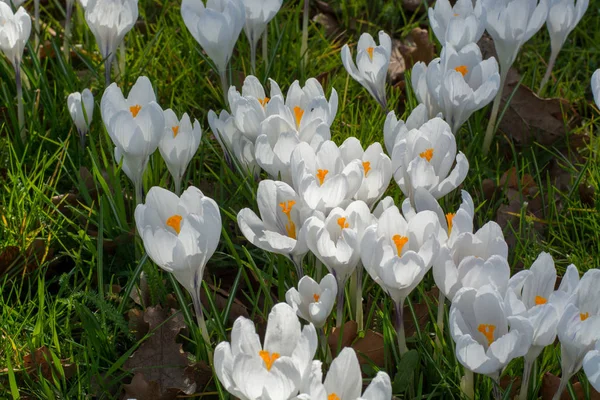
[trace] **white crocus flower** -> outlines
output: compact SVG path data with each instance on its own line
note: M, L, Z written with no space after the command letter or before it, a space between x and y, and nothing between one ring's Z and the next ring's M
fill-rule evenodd
M415 189L421 187L427 190L437 199L441 198L459 186L465 180L469 167L468 160L462 152L457 153L456 139L452 133L449 125L443 120L439 118L434 118L423 125L418 129L409 130L404 137L398 137L392 153L392 168L395 180L406 197L413 199ZM456 160L456 166L452 167Z
M324 142L331 138L330 129L326 119L329 112L329 105L324 97L315 98L304 111L297 106L295 116L284 103L280 96L274 96L267 105L268 111L271 115L264 120L261 125L261 133L256 140L255 147L255 155L258 165L274 179L279 179L292 185L291 157L292 153L299 143L306 143L316 150Z
M335 277L331 274L327 274L322 279L320 283L314 281L311 277L307 276L302 277L298 283L298 289L291 287L286 294L286 302L296 311L297 315L312 324L317 328L322 328L331 312L337 296L337 285Z
M497 62L494 57L483 60L479 47L474 43L467 44L458 50L448 43L442 48L441 57L433 60L427 67L421 62L413 68L411 77L417 99L428 107L430 117L435 116L438 112L442 112L445 120L451 125L453 133L457 134L460 128L474 112L484 107L490 103L498 91L500 82Z
M89 0L85 12L85 18L87 23L95 38L105 63L106 86L110 83L110 73L112 62L115 56L117 49L123 40L125 35L132 29L138 18L138 0Z
M388 188L392 175L392 166L390 158L384 153L381 144L378 142L373 143L364 151L358 138L353 137L348 137L339 148L344 162L346 165L354 160L358 160L363 164L364 177L361 185L353 199L364 201L371 209Z
M93 95L89 89L84 89L81 93L77 92L72 93L68 96L67 101L69 112L80 136L81 143L81 147L85 148L85 139L93 118L94 104Z
M236 89L235 86L231 86L228 93L228 97L229 103L235 123L238 128L253 144L260 133L261 123L268 117L266 107L270 99L278 95L282 96L281 90L275 81L270 79L271 90L270 97L266 96L265 91L261 83L255 76L250 75L245 78L240 94Z
M493 285L486 285L478 289L465 287L459 290L451 306L449 321L451 334L456 344L456 355L459 362L467 369L473 372L490 376L496 380L501 369L513 359L524 355L531 345L533 329L528 319L518 316L510 316L505 309L502 296Z
M293 122L298 126L303 125L305 118L312 120L314 116L310 117L317 104L320 109L320 113L319 118L329 126L331 126L337 113L338 105L338 93L333 87L328 101L322 86L316 78L310 78L306 80L304 87L301 87L298 80L294 81L290 87L285 97L285 105L290 111L290 115L293 115Z
M351 199L361 187L364 175L362 163L358 160L353 160L345 166L339 147L333 142L328 140L322 143L316 150L306 143L301 143L296 146L291 155L291 171L293 184L302 200L309 208L321 211L326 215L334 208Z
M222 110L218 116L212 109L208 113L208 122L214 136L220 145L223 151L225 159L230 168L239 167L243 174L250 174L256 178L260 172L260 168L257 163L255 157L255 147L252 141L247 138L237 127L234 119L226 110Z
M539 93L544 87L549 79L554 65L560 51L566 40L568 35L572 32L583 16L587 9L589 4L589 0L549 0L549 9L546 23L548 31L550 35L551 47L551 53L546 72L540 85Z
M593 94L594 102L595 102L597 107L600 108L600 68L593 73L591 81L591 86Z
M171 109L164 110L165 124L165 129L159 144L159 151L165 162L169 171L173 177L175 182L175 191L178 195L181 190L181 183L188 165L198 149L202 136L202 131L199 122L195 119L193 125L187 113L184 113L180 121Z
M472 0L458 0L453 7L448 0L437 0L435 4L434 8L429 8L428 13L430 25L439 42L443 45L449 44L459 49L470 43L477 43L482 36L485 30L485 11L480 0L476 0L474 5Z
M214 366L217 377L227 391L241 400L287 400L296 395L304 380L308 378L318 343L316 331L312 324L307 325L302 329L295 311L285 303L277 303L269 314L264 341L261 343L253 322L243 317L239 317L234 324L231 335L231 342L222 342L215 348Z
M415 108L414 108L406 120L406 122L397 118L395 112L391 111L387 114L384 126L384 141L387 153L391 155L394 147L397 141L406 136L407 132L413 129L418 129L429 120L427 106L422 103ZM439 113L438 117L442 117Z
M390 36L383 31L379 31L379 45L376 44L372 36L368 33L364 33L360 36L357 47L356 65L354 62L348 44L344 45L341 52L342 63L351 77L361 84L381 106L384 110L387 109L386 91L385 88L387 73L390 61L392 44Z
M596 342L595 349L591 351L585 356L583 364L583 368L590 383L596 391L600 391L600 340Z
M10 5L5 2L0 2L0 48L5 55L16 70L20 65L26 43L30 36L31 30L31 18L24 8L20 7L13 13ZM19 6L15 3L15 7Z
M557 277L554 261L549 253L541 252L529 269L518 272L510 279L505 301L509 314L522 316L530 321L533 327L533 336L531 346L525 356L525 363L521 391L521 398L525 399L528 391L530 374L533 363L545 347L553 343L556 338L558 322L562 315L564 305L571 294L560 289L556 292L554 289ZM565 274L565 282L568 286L568 276L573 272ZM570 266L568 270L572 271L576 267Z
M284 182L268 180L264 180L259 183L257 194L257 201L260 218L249 208L242 209L238 214L237 219L240 229L248 241L261 249L271 252L284 255L291 259L296 267L299 279L303 274L301 262L303 257L308 251L303 227L305 222L310 216L320 214L304 206L301 200L294 190Z
M123 159L123 170L136 186L136 196L141 200L142 190L142 178L151 154L156 150L165 127L164 113L156 102L156 98L151 83L147 77L143 76L138 78L136 82L132 87L126 99L121 90L114 82L105 90L101 100L101 115L105 126L115 146L115 158L118 163Z
M433 261L438 255L440 244L447 240L446 232L442 229L437 215L431 211L424 211L416 214L407 222L395 205L386 209L381 213L378 223L367 228L360 245L361 257L363 265L374 281L380 285L391 297L396 307L396 325L400 350L403 355L407 350L405 341L402 315L404 300L421 281L432 265Z
M600 293L598 289L600 285L600 269L590 269L583 275L558 324L558 337L561 344L561 368L562 372L561 383L557 392L555 399L560 397L571 377L581 369L584 358L589 351L593 349L595 344L600 338Z
M257 44L268 24L275 16L281 7L283 0L243 0L245 8L245 21L244 30L245 32L251 47L251 60L252 72L255 73L256 50Z
M205 7L203 0L182 0L181 14L185 24L192 35L216 66L220 76L224 96L226 100L228 88L226 72L234 48L245 22L245 8L241 0L208 0Z

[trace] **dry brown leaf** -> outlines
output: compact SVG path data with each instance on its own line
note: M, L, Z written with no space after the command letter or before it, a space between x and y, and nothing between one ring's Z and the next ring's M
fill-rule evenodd
M0 275L4 275L7 271L14 268L18 264L19 260L20 251L19 247L15 246L8 246L1 250L0 251Z
M218 310L224 310L226 307L228 300L229 302L230 293L224 289L218 288L212 284L208 284L209 288L211 289L213 298L215 305ZM236 298L233 300L228 317L229 322L233 324L234 321L240 316L247 318L249 318L249 314L245 305ZM210 308L210 304L207 298L203 291L201 298L202 303L206 308Z
M407 10L413 12L420 11L424 9L423 4L423 0L402 0L402 6ZM430 6L434 4L435 0L427 0L428 5Z
M429 34L427 29L416 27L411 32L407 38L403 42L399 43L399 49L406 63L406 68L412 68L413 65L419 62L429 63L435 56L435 46L429 39Z
M35 352L28 354L23 357L23 367L27 373L35 378L38 370L44 378L48 380L52 380L52 372L54 364L50 351L45 345L33 351ZM60 363L64 372L65 378L69 378L73 376L76 370L75 364L69 363L67 359L61 359Z
M427 303L424 300L423 302L417 303L413 302L412 305L414 312L415 319L407 303L404 307L403 318L405 333L407 337L413 336L416 332L415 317L420 330L423 331L430 320L429 308ZM439 293L438 287L434 287L429 291L424 294L433 302L436 303Z
M499 187L506 187L517 190L521 189L523 194L527 194L531 188L537 187L534 179L530 174L525 174L519 178L518 173L516 167L512 167L503 174L500 180Z
M542 383L539 394L542 400L551 400L557 391L560 384L560 378L548 372L543 375ZM586 399L584 389L579 381L573 384L573 388L577 399ZM590 387L590 400L600 400L600 394ZM571 397L566 389L561 396L561 400L570 400Z
M367 329L363 338L358 335L357 323L354 321L347 321L341 329L333 328L328 337L328 343L334 357L336 356L339 348L340 350L346 347L351 347L356 351L360 364L366 364L373 363L383 368L385 361L384 342L382 334Z

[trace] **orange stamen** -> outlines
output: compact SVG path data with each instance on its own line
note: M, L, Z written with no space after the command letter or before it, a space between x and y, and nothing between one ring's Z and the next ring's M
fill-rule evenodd
M373 57L374 47L368 47L366 50L371 60L373 60Z
M280 357L279 353L269 353L268 351L262 350L260 352L259 350L259 355L262 359L264 362L267 369L268 370L270 370L274 362Z
M178 135L179 127L180 126L174 126L171 128L173 132L173 136L174 138Z
M539 296L536 296L534 301L536 305L542 305L547 303L547 299L543 297Z
M463 65L456 67L455 70L460 73L461 73L463 77L468 73L468 69L467 66Z
M298 106L295 106L293 110L294 112L295 120L297 127L299 126L304 113L304 110Z
M370 166L370 162L368 161L367 161L362 162L362 163L364 170L364 174L366 177L371 168Z
M180 232L181 226L182 216L177 214L168 218L165 225L169 226L175 230L178 235Z
M429 148L419 154L420 157L425 159L429 162L430 162L433 156L434 150L433 148Z
M316 294L313 294L313 298L315 302L318 302L320 298L320 295Z
M453 219L455 215L455 213L447 213L445 216L447 221L448 229L448 234L450 234L453 226Z
M494 340L494 332L497 326L493 325L485 324L480 324L477 329L480 332L484 335L488 342L488 346L492 344Z
M137 105L131 106L129 108L130 112L134 118L137 116L140 111L142 107L141 106L136 104Z
M285 202L280 203L279 205L281 208L283 213L286 215L288 222L285 227L287 235L292 239L296 239L296 227L291 217L291 213L293 206L297 203L293 200L289 200L287 203Z
M584 321L589 318L589 312L584 312L586 313L580 313L580 317L581 321Z
M269 102L270 98L269 97L265 97L261 99L259 98L258 100L262 107L266 107L264 106Z
M337 219L337 223L340 227L342 229L348 228L349 226L350 225L346 222L346 218L342 217Z
M320 185L322 185L325 179L325 178L329 171L325 169L318 169L317 172L316 176L319 180Z
M327 400L340 400L340 398L336 393L332 393L328 395Z
M408 241L408 237L402 236L398 234L397 234L392 237L392 238L397 250L397 257L401 257L403 247L405 246Z

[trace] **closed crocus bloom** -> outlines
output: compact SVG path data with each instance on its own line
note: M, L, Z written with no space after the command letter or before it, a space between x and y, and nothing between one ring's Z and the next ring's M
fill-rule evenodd
M416 188L421 187L427 190L437 199L441 198L459 186L465 180L469 167L468 160L462 152L457 153L456 142L449 125L443 120L439 118L434 118L423 125L418 129L413 129L407 133L405 137L397 140L392 153L392 168L396 182L402 191L404 195L412 199ZM456 160L456 166L452 167Z
M260 218L249 208L242 209L238 214L237 219L240 229L248 241L261 249L289 257L295 264L299 277L302 276L301 260L308 251L305 235L303 231L304 222L311 216L316 213L305 207L296 192L284 182L268 180L264 180L259 183L257 194L257 201Z
M590 383L596 391L600 391L600 341L597 341L596 344L595 349L591 351L585 356L583 364L583 368Z
M193 125L187 113L184 113L180 121L171 109L164 110L165 125L165 129L159 144L159 150L166 164L169 171L173 177L175 182L176 193L180 193L181 185L182 180L188 165L198 149L202 135L202 131L199 122L195 119Z
M114 82L105 90L101 102L101 113L104 124L115 146L115 156L118 163L123 157L123 168L128 177L133 181L136 187L136 195L141 196L142 177L150 156L157 148L165 127L165 121L162 109L156 102L156 98L148 77L143 76L138 78L136 82L131 89L126 99L121 90Z
M362 163L358 160L353 160L345 166L339 147L333 142L328 140L322 143L316 151L306 143L301 143L296 146L291 155L291 170L293 185L304 203L312 209L321 211L326 215L334 208L345 202L349 202L361 187L364 175Z
M277 303L269 314L264 341L261 343L253 322L243 317L239 317L234 324L231 335L231 342L222 342L215 348L214 366L217 377L227 391L236 397L245 400L268 399L289 399L296 395L303 381L310 373L318 342L315 328L311 323L302 329L295 311L285 303Z
M337 294L337 284L335 278L332 274L328 274L318 283L308 276L302 277L298 283L298 289L294 288L290 288L286 294L286 302L296 311L297 315L312 324L317 328L323 327L333 308Z
M224 153L225 159L231 168L234 168L234 164L240 168L243 174L250 174L256 178L260 172L260 168L257 163L255 157L255 146L237 127L234 119L226 110L222 110L218 116L212 109L208 113L208 122L214 136L219 143Z
M444 45L449 44L459 49L468 44L478 42L485 30L485 11L480 0L476 0L474 5L472 0L458 0L453 7L448 0L437 0L435 4L434 8L429 8L428 13L430 25L439 42Z
M592 76L591 82L591 86L595 103L598 108L600 108L600 69L597 69Z
M1 26L0 33L0 47L15 69L20 65L26 43L30 36L31 30L31 18L24 8L20 7L14 14L9 4L0 1L0 22ZM19 5L14 4L15 8Z
M528 320L522 317L508 315L503 303L502 296L493 285L486 285L478 289L465 287L459 290L452 303L449 320L451 334L456 344L456 355L459 362L470 371L490 376L497 380L500 370L513 359L525 355L531 343L533 328Z
M270 99L278 95L282 96L281 90L275 81L270 80L271 89L270 96L266 96L265 90L259 80L254 75L250 75L245 78L240 94L236 89L235 86L231 86L228 93L228 97L229 103L236 126L253 144L260 133L261 123L266 119L267 115L266 107Z
M253 72L255 68L255 60L256 48L259 40L266 28L268 24L275 16L281 7L283 0L243 0L245 8L245 21L244 30L245 32L251 47L251 60Z
M482 53L476 43L469 43L457 51L451 44L446 44L442 50L441 57L432 61L426 69L426 82L433 107L429 111L430 117L439 110L443 113L445 120L451 125L453 133L457 134L460 128L474 112L488 105L497 93L500 85L500 78L497 61L492 57L482 61ZM414 79L420 79L417 75Z
M411 112L406 121L397 118L394 111L390 111L387 115L384 125L384 141L387 153L391 155L395 144L400 139L405 137L410 130L419 128L429 120L427 105L421 103L415 108ZM441 117L441 114L437 116Z
M359 160L363 166L364 175L361 186L354 196L354 199L364 201L371 209L381 197L388 187L392 176L392 167L390 158L383 152L383 148L379 142L372 143L365 151L357 138L350 137L339 147L344 163L348 164L354 160Z
M261 125L261 133L256 140L255 149L255 155L258 165L274 179L279 179L292 185L291 157L292 153L299 143L304 142L310 145L313 149L317 149L323 142L331 138L330 129L325 119L330 107L324 97L316 98L305 112L300 110L295 116L284 103L280 96L276 96L269 101L267 106L271 115L264 120Z
M82 148L85 147L85 137L88 131L93 118L94 104L93 95L89 89L84 89L81 93L77 92L70 94L67 99L67 103L70 115L77 129L81 139Z
M598 289L600 285L600 269L591 269L586 272L581 279L564 312L558 324L558 337L561 344L561 366L562 374L560 386L555 396L557 400L565 388L570 378L581 369L585 355L594 348L595 343L600 339L600 293Z
M372 36L367 33L363 33L359 39L357 46L356 64L354 63L348 44L344 45L341 52L342 63L351 77L361 84L381 106L385 110L387 105L385 85L390 61L392 44L390 36L383 31L379 31L379 45L376 44Z

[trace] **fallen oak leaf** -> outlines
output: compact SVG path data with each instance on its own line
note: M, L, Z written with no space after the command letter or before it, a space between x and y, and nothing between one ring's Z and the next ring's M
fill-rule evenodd
M539 394L542 400L552 400L558 389L560 384L560 378L548 372L546 372L543 377ZM577 399L586 399L584 389L579 381L572 384ZM592 388L590 386L590 400L600 400L600 394ZM567 389L560 396L560 400L570 400L571 398Z

